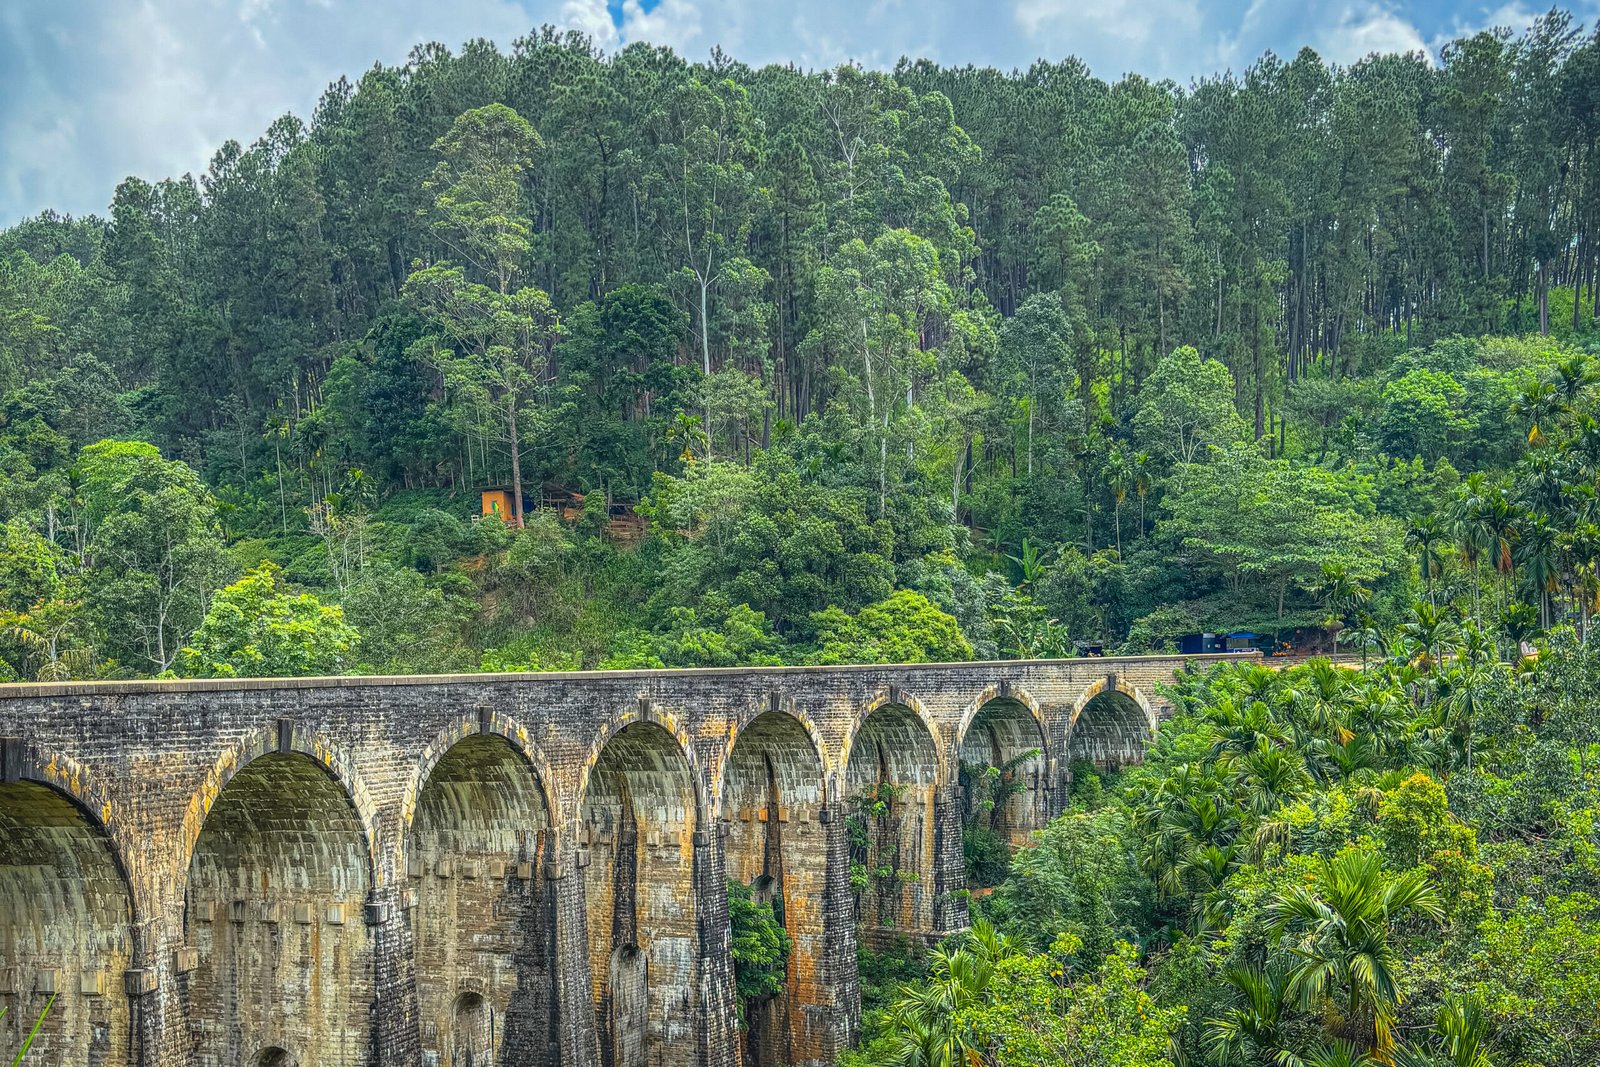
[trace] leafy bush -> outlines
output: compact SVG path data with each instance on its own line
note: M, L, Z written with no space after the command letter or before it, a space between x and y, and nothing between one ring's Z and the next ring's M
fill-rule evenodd
M773 903L757 901L751 887L730 879L728 883L728 904L731 932L730 951L733 959L736 985L742 1020L743 1006L749 1001L782 993L786 980L787 962L793 944Z

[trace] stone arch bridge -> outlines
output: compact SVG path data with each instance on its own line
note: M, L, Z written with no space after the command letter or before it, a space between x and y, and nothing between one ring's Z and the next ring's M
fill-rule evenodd
M825 1065L856 1034L858 938L933 937L965 925L962 764L1011 766L1016 786L986 819L1015 844L1063 807L1074 762L1137 763L1166 706L1159 687L1189 660L1152 657L930 665L416 677L0 685L0 1052L16 1049L50 1001L28 1064L163 1067L485 1067L502 1064L626 1067ZM741 1031L730 955L729 879L772 904L792 940L785 991L746 1002Z

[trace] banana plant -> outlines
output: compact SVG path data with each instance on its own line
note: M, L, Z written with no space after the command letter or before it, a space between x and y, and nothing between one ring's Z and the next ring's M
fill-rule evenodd
M1047 568L1047 560L1048 550L1042 550L1025 535L1021 541L1020 555L1007 555L1008 559L1015 564L1021 576L1019 588L1027 588L1043 576Z

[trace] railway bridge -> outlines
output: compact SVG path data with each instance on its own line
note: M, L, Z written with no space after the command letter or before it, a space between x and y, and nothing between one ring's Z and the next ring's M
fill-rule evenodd
M1021 784L992 819L1017 844L1064 806L1073 765L1137 763L1166 709L1159 687L1196 656L943 664L438 676L0 685L0 1050L11 1055L50 1002L28 1063L45 1067L484 1067L505 1064L575 1067L713 1067L826 1064L854 1037L859 1017L857 938L932 937L965 926L962 765L1013 765ZM743 1006L748 1027L738 1029L727 892L730 879L772 904L792 940L785 991Z

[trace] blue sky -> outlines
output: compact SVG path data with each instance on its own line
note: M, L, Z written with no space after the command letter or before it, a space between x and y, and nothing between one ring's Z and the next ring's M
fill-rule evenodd
M717 45L748 63L792 61L811 69L851 61L886 67L902 55L927 56L942 62L1024 66L1037 57L1081 56L1097 74L1112 79L1128 71L1187 82L1197 75L1244 67L1267 48L1288 55L1308 44L1333 61L1349 62L1375 50L1436 49L1454 35L1492 25L1524 26L1542 6L1522 0L1452 3L1433 0L885 0L0 0L0 227L48 207L77 214L105 211L116 182L130 173L153 179L201 170L220 142L232 137L248 143L285 110L306 116L323 88L340 74L358 74L376 61L398 63L417 41L440 40L454 47L473 37L489 37L503 44L543 22L585 30L610 48L636 39L666 44L697 60ZM1571 8L1589 24L1600 14L1600 0L1576 0Z

